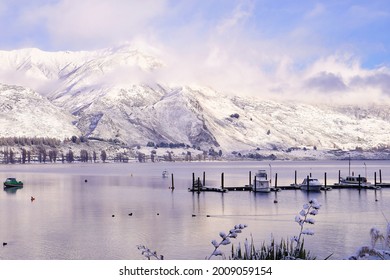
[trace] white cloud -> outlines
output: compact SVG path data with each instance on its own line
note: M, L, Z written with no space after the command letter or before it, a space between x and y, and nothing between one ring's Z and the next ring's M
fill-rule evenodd
M316 4L313 9L308 12L305 17L308 18L315 18L325 13L326 9L325 5L322 3L316 3Z
M216 29L218 33L222 33L229 32L243 21L252 15L253 9L254 8L253 3L251 3L248 5L239 4L234 10L231 16L225 18L217 25Z
M61 0L61 1L37 7L34 9L26 10L22 16L27 23L40 25L43 23L54 45L63 46L68 46L74 48L93 48L112 45L120 41L130 40L142 34L145 37L153 33L153 25L150 24L154 18L160 16L165 12L166 6L166 0L146 0L142 1L130 0L86 0L82 1L74 0Z
M280 22L274 22L272 15L268 17L259 11L266 4L255 1L224 1L205 4L200 1L190 0L183 2L164 0L87 0L83 1L71 0L60 0L56 2L46 1L45 5L26 8L19 17L20 25L33 26L46 31L47 37L51 40L50 45L55 48L90 49L112 46L123 41L129 41L140 48L161 58L166 66L152 74L130 73L139 81L154 79L158 82L182 85L194 83L213 87L223 92L241 95L252 95L272 98L326 101L330 98L335 101L366 100L381 100L388 97L388 76L377 69L365 69L357 57L345 51L344 41L332 44L328 43L334 33L345 26L339 26L341 13L351 22L363 15L366 22L375 20L375 16L382 18L387 17L387 12L355 6L336 14L331 10L339 4L319 1L314 5L298 5L292 20L285 11L288 5L282 7L271 5L269 10L280 14L276 14ZM217 4L223 2L234 6L223 9ZM106 78L120 82L121 75ZM204 11L205 6L214 7L215 11Z
M365 25L382 19L385 18L389 18L390 14L388 10L383 10L370 6L372 5L353 5L348 9L347 13L348 19L350 24L357 26Z

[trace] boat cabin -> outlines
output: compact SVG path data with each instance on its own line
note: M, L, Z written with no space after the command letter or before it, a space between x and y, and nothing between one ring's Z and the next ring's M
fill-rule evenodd
M352 176L347 176L345 180L346 182L353 183L359 183L359 181L362 183L367 183L367 179L366 177Z
M10 178L12 177L8 178L7 178L5 182L8 182L6 183L11 182L17 182L16 178Z
M320 184L319 180L315 178L310 178L308 179L309 181L308 180L307 182L307 178L305 178L302 183L303 184L308 184L306 183L312 184L316 184L314 185Z
M261 179L267 180L267 172L264 170L258 170L258 172L256 174L256 178L258 179L262 178Z

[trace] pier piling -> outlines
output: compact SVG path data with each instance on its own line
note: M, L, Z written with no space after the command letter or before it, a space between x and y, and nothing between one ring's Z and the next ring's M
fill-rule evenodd
M297 170L295 170L295 173L294 184L297 185Z
M326 191L327 188L327 174L325 171L324 176L324 185Z
M172 172L171 177L171 187L172 191L175 189L174 184L174 175Z
M309 190L309 176L307 176L307 183L306 181L307 185L307 193Z
M221 187L223 191L224 188L224 174L222 171L221 176Z
M256 176L254 176L254 185L255 193L257 190L257 183Z
M278 174L276 173L275 173L275 190L277 187Z

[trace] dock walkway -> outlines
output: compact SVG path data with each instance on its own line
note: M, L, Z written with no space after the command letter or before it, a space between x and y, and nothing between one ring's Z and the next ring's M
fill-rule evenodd
M225 186L224 177L224 173L221 174L221 186L205 186L205 172L203 172L203 180L201 180L199 176L196 181L195 176L193 172L192 185L187 191L194 192L218 192L222 193L234 191L253 191L253 185L250 183L245 185L239 186ZM334 189L350 189L365 190L369 189L378 190L382 188L390 188L390 183L382 182L381 173L380 171L380 180L378 183L376 180L376 172L375 175L375 183L371 185L367 186L363 186L342 184L340 182L332 184L327 184L326 179L326 172L325 175L325 183L320 190L324 191L328 191ZM277 192L283 190L299 190L300 188L299 184L296 183L297 179L296 171L295 173L295 182L289 185L281 186L277 185L277 172L275 175L275 186L271 187L271 192ZM249 172L249 182L252 182L251 172ZM340 171L339 173L339 179L340 177Z

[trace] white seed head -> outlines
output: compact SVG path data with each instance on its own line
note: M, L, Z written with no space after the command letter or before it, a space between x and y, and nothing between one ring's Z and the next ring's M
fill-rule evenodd
M213 253L214 256L222 256L222 252L219 250L215 250Z
M227 245L231 243L230 239L228 237L222 241L221 244L223 245Z

